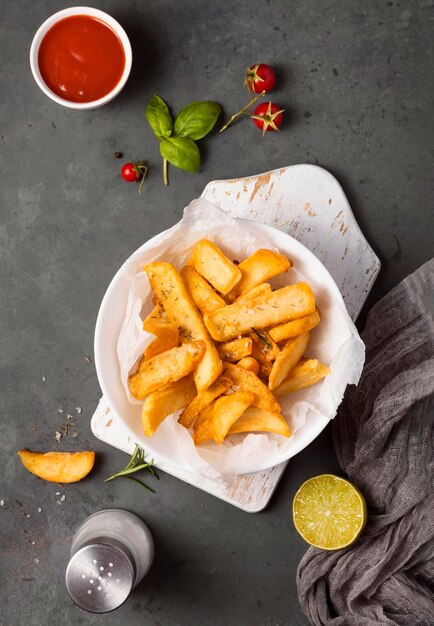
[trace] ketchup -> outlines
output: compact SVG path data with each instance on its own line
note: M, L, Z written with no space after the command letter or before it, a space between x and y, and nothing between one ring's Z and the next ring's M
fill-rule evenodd
M47 86L57 95L72 102L92 102L104 97L114 89L121 79L125 66L125 55L123 46L117 34L104 22L95 17L84 15L77 15L64 18L52 26L44 36L39 48L38 63L42 77Z

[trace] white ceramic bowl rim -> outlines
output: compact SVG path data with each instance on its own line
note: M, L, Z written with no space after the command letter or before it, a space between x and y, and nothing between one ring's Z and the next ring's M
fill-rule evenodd
M115 316L111 305L114 297L119 301L119 287L125 280L124 268L129 261L128 258L114 276L103 298L98 314L95 331L94 344L95 367L102 392L110 403L112 410L121 417L125 430L132 440L144 446L148 453L161 461L184 471L193 471L185 462L173 458L163 450L154 450L150 439L145 443L133 431L126 418L122 417L122 411L118 409L119 405L113 395L113 376L120 377L117 353L117 340L121 322L116 334L116 345L111 346L111 341L107 336L107 323L109 315L111 322ZM342 296L333 278L318 258L302 244L289 235L271 226L245 219L237 218L242 226L254 233L258 232L263 235L268 236L270 243L285 251L285 241L290 243L294 253L298 253L312 266L321 271L327 283L327 288L337 302L345 308ZM264 459L262 465L249 468L245 473L262 471L286 461L302 450L312 442L331 421L326 417L318 415L315 421L306 430L304 427L295 434L294 443L289 454L278 454L269 459ZM160 233L139 247L134 254L153 245L155 239L159 238L164 233ZM106 351L110 343L111 358L108 366ZM128 288L124 286L127 296Z
M90 7L81 6L77 6L61 10L50 16L39 28L33 38L30 50L30 65L35 81L43 92L54 101L59 104L69 108L86 110L99 107L111 101L123 88L130 74L132 63L132 48L128 37L124 29L113 17L101 10ZM47 85L43 79L39 68L38 59L39 48L42 41L47 32L54 24L63 19L74 15L86 15L97 18L106 23L118 36L122 44L125 55L125 66L121 79L113 89L103 97L97 100L89 102L73 102L63 98L54 93Z

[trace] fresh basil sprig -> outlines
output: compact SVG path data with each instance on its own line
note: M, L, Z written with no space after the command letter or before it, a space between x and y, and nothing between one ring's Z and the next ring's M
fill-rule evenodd
M213 128L221 111L220 105L214 102L208 101L193 102L185 106L177 115L173 122L168 106L158 95L154 94L150 99L146 109L146 117L156 137L160 143L160 151L163 161L164 184L168 185L167 166L168 162L181 169L194 173L198 171L200 166L200 154L195 141L205 137Z

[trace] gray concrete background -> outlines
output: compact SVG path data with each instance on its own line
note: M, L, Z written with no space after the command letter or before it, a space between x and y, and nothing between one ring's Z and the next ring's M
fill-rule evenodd
M93 332L99 303L111 278L124 259L145 240L178 221L185 205L212 179L250 175L285 165L308 162L328 168L342 183L362 229L384 265L370 298L370 304L432 255L433 135L433 0L282 1L210 1L87 2L113 14L124 25L133 43L133 72L123 93L108 106L91 112L77 112L56 106L38 90L29 71L28 52L33 33L46 17L68 4L46 0L1 0L1 148L0 299L1 341L0 498L6 502L0 509L0 623L7 625L131 624L208 626L307 625L298 605L295 580L297 565L306 548L291 523L291 499L300 482L316 473L338 470L329 429L291 462L267 511L251 516L163 474L154 496L123 480L104 484L102 479L124 465L126 456L91 438L89 421L100 394L94 368L84 357L92 354ZM99 509L114 506L133 510L149 523L156 540L156 562L149 576L120 610L107 616L92 616L75 607L66 594L63 579L72 532L87 515ZM262 137L248 120L201 143L203 166L197 176L170 168L170 188L163 188L158 147L143 117L150 93L157 91L176 110L192 99L215 99L224 106L225 116L246 102L242 72L248 64L263 61L275 66L279 78L273 99L287 110L281 134ZM58 486L40 481L23 470L14 452L20 448L55 449L54 433L78 405L84 410L76 419L82 435L97 452L96 468L87 480L61 489L67 500L56 505ZM121 180L113 151L148 161L151 170L142 195ZM60 450L76 450L88 445L70 437L59 445Z

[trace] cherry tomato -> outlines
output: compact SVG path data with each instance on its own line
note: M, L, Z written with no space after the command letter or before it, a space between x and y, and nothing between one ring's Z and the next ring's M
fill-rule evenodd
M271 91L275 83L275 72L271 67L265 64L256 64L247 69L246 76L246 82L250 91L257 93L267 92Z
M137 163L131 161L124 164L121 169L121 175L124 180L128 182L136 182L140 181L139 194L142 191L143 183L147 173L147 167L143 161L137 161Z
M263 136L268 131L278 131L283 119L283 114L284 110L280 109L280 107L274 103L270 102L264 102L257 106L251 118L256 126L263 131Z

